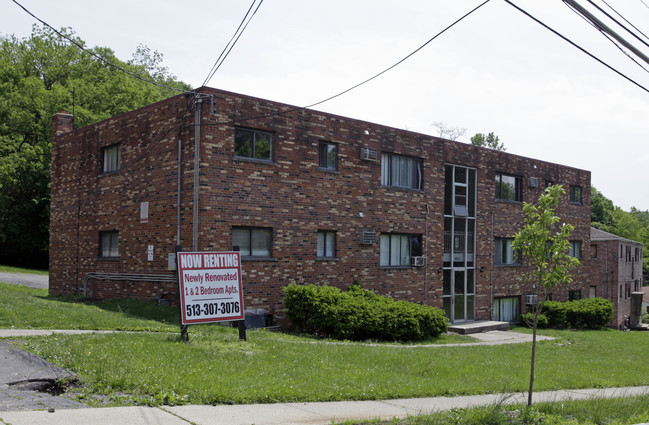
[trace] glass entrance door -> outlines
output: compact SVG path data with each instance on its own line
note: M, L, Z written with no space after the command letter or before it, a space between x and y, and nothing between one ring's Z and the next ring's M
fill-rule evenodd
M443 302L446 315L452 323L470 320L474 320L475 300L475 292L474 275L473 270L463 269L448 269L444 270L444 285Z

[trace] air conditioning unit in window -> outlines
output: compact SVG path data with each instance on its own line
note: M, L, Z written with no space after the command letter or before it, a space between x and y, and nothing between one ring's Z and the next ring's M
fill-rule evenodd
M536 305L538 302L538 295L534 295L536 294L532 295L526 295L526 305Z
M363 147L360 152L360 156L361 160L368 161L378 161L378 150L370 148Z
M372 231L362 231L360 235L360 244L365 245L371 245L376 244L376 233Z
M528 186L534 188L538 188L540 183L540 179L537 177L529 177L528 180Z
M424 267L425 265L425 257L423 256L415 256L411 257L411 266L416 267Z

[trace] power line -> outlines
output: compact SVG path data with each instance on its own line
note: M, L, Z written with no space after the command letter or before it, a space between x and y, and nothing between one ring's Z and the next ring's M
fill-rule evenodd
M623 53L629 59L632 61L646 72L649 72L649 70L636 60L628 51L624 49L616 39L608 34L608 32L603 29L590 20L576 9L567 4L571 11L572 11L590 25L594 28L604 37Z
M367 83L375 79L391 70L407 60L421 50L438 37L457 24L490 1L491 0L485 0L485 1L468 12L438 33L412 52L394 64L375 75L343 91L328 98L304 107L305 108L310 108L321 104L338 97Z
M646 38L649 39L649 38L644 32L639 29L629 21L615 9L608 3L604 0L602 0L604 4L605 4L618 15L622 19L628 24L641 34Z
M367 79L338 93L317 102L301 107L292 107L284 111L275 113L248 117L245 117L224 122L210 123L210 125L219 125L232 124L246 121L256 119L266 118L276 116L287 114L296 111L311 108L317 106L341 96L377 78L398 66L417 53L437 38L476 11L489 2L491 0L485 0L485 1L466 13L455 21L439 32L406 56L387 68Z
M591 0L587 0L587 1L606 16L614 22L619 26L625 30L631 35L646 46L649 47L649 44L640 38L638 35L631 31L626 27L605 11ZM638 29L637 28L631 24L634 28Z
M14 3L35 19L52 30L58 35L74 45L81 50L94 57L100 61L144 82L158 86L167 89L183 93L187 91L184 90L167 86L154 81L146 79L119 66L111 62L100 55L86 48L75 40L67 35L59 31L46 22L35 15L27 9L16 0L12 0Z
M256 14L263 1L261 0L248 20L246 20L257 0L253 0L253 1L241 22L232 37L226 45L216 61L202 85L205 87L223 63L247 27L250 22Z
M630 82L646 92L649 93L649 89L640 84L597 57L586 50L571 40L538 19L533 16L529 13L516 5L509 0L503 0L508 4L516 9L548 30L564 40L595 60Z

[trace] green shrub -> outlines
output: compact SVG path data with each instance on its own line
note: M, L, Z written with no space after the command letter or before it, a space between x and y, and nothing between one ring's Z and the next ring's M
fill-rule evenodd
M539 318L538 328L546 327L558 329L568 328L585 329L597 329L605 326L613 318L613 304L608 300L601 298L586 298L581 300L565 302L545 301L541 316L545 316L545 319ZM521 321L525 324L525 318L532 318L532 313L527 313L521 316Z
M326 285L318 286L292 284L284 288L284 296L285 312L297 330L325 337L354 340L411 341L425 340L438 336L447 330L447 322L442 311L436 308L403 301L396 301L390 297L378 295L355 284L345 291Z
M548 321L548 327L557 329L566 328L566 312L567 308L565 303L553 301L545 301L543 309L543 314L547 317Z
M595 329L603 327L613 318L613 313L614 309L611 301L603 298L585 298L577 301L571 301L567 303L566 321L570 327L576 328Z
M538 316L537 328L549 328L549 319L547 315L543 313ZM531 312L521 315L520 320L524 325L529 327L533 322L534 314Z

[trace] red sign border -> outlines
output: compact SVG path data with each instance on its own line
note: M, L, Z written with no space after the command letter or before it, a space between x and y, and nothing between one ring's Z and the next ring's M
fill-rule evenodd
M239 251L199 251L195 252L177 252L177 267L179 286L180 297L181 321L181 325L211 323L218 322L244 320L244 306L242 282L241 271L241 257ZM238 257L238 282L240 309L240 315L217 318L195 319L187 319L184 286L184 282L182 273L184 269L182 268L180 259L182 255L189 255L191 254L195 255L216 254L236 254ZM203 267L202 270L213 270L216 268L210 267ZM227 267L230 269L233 267Z

